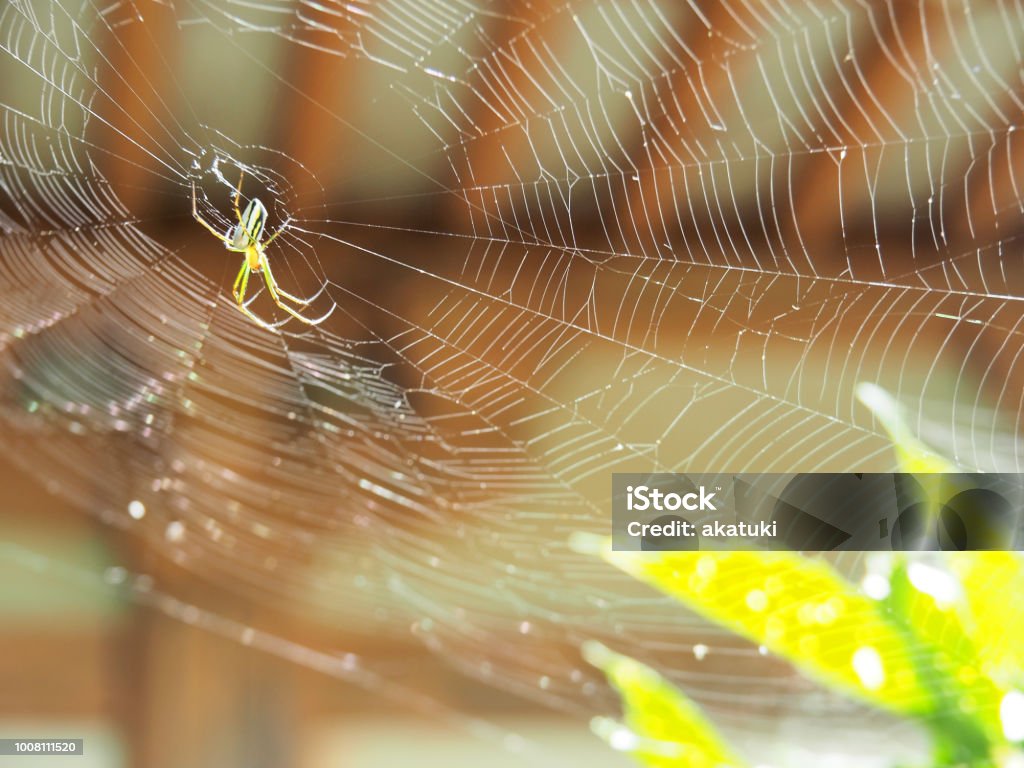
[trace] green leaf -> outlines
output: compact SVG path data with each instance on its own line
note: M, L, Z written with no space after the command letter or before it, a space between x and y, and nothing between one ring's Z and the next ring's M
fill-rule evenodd
M967 630L975 645L982 673L1008 687L1024 687L1024 641L1024 604L1016 597L1024 593L1024 560L1018 552L977 552L949 553L947 557L951 569L961 583L969 613L965 621Z
M901 557L890 575L890 592L882 605L890 611L894 621L909 638L921 645L921 653L914 658L922 681L935 704L934 709L923 722L933 734L933 761L938 765L951 764L984 765L989 761L991 743L1002 741L999 706L1003 693L990 679L981 673L974 643L965 631L960 612L962 606L953 575L931 565L919 562L908 563Z
M633 659L615 652L592 640L584 645L583 652L588 662L601 669L622 698L625 723L619 724L606 718L596 718L592 724L593 730L615 748L628 752L644 765L653 768L737 768L745 764L730 749L701 711L698 706L651 668Z

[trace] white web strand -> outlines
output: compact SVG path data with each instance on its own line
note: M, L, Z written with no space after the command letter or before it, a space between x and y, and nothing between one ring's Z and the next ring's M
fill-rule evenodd
M11 2L0 15L0 71L19 86L0 98L2 417L14 459L109 523L133 530L176 564L258 600L367 629L412 632L467 673L563 707L590 713L609 699L577 655L578 642L594 636L656 663L725 720L739 695L768 722L782 708L822 724L852 708L816 694L790 670L566 548L572 531L605 529L611 471L861 471L892 468L891 447L852 396L859 381L879 382L911 407L911 425L969 469L1019 470L1021 297L1018 115L1024 9L1016 2L826 3L538 3L514 9L467 2L75 4ZM243 199L259 195L285 230L269 254L282 287L312 297L316 328L290 321L251 285L252 305L277 331L256 327L233 306L228 283L238 264L191 219L191 182L199 183L201 215L225 231L234 222L230 199L244 169ZM344 139L354 187L282 146L276 95L310 111ZM346 59L374 88L335 103L279 61ZM204 45L228 54L203 88L172 53ZM249 78L276 97L252 99Z

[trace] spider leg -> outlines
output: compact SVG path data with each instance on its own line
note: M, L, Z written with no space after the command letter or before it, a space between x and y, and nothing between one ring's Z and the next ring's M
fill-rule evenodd
M244 169L241 169L240 176L233 202L237 219L241 222L242 218L239 205L242 186L244 175Z
M301 306L306 306L310 303L311 299L305 299L298 297L286 292L282 289L275 285L278 294L283 297Z
M261 268L268 290L277 306L290 314L302 322L309 325L317 325L319 321L310 320L283 302L282 302L279 294L292 298L290 295L279 291L276 281L270 269L269 262L265 255L261 253L260 258ZM297 303L303 303L299 299Z
M310 299L304 299L291 294L278 287L275 279L275 286L277 293L295 303L305 306L310 303ZM285 222L280 225L273 235L261 244L261 248L264 249L285 230L290 222L290 216Z
M274 284L277 294L286 298L297 304L304 306L308 305L312 299L304 299L291 294L280 288L274 279ZM291 220L290 216L270 237L260 245L261 250L264 249L286 229ZM264 253L263 258L263 263L268 263ZM269 272L269 267L266 267Z
M198 211L197 204L196 189L193 181L192 186L193 212L193 217L213 235L226 244L230 245L231 241L225 235L218 231L201 216Z
M247 258L243 263L237 275L233 286L232 293L239 305L244 302L244 296L250 270Z
M261 247L265 248L283 232L287 227L291 220L291 217L290 217L284 221L270 237L261 244Z
M304 306L309 305L313 298L302 298L289 293L280 288L275 279L274 283L277 294L299 305Z
M261 257L261 261L273 281L276 294L302 306L308 306L313 298L302 298L289 293L280 288L278 283L269 270L269 261L264 253Z
M251 271L247 261L244 261L236 279L233 289L233 293L239 310L258 325L269 330L273 330L273 327L255 315L245 304L245 297L248 281Z

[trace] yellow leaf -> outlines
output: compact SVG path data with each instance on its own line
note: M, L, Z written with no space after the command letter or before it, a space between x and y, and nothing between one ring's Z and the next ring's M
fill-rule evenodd
M888 392L875 384L861 382L856 389L856 396L873 414L889 434L894 446L901 471L913 474L946 473L954 473L958 471L956 466L939 454L931 450L912 433L906 422L900 405Z
M876 603L857 591L826 563L789 552L671 552L645 553L612 551L608 538L578 535L571 541L576 550L593 552L634 577L674 597L698 613L791 661L808 675L894 712L920 714L932 711L934 703L915 666L915 656L922 650L884 617Z
M587 661L602 670L622 698L626 723L619 724L604 718L596 718L592 725L594 730L613 747L630 753L644 765L654 768L736 768L745 764L729 748L697 706L653 669L631 658L614 652L594 641L584 644L583 651Z

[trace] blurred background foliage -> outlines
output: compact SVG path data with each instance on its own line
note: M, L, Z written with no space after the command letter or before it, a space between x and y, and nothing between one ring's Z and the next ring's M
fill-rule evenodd
M928 558L908 553L877 553L861 584L854 584L826 563L795 552L634 553L613 551L608 540L581 534L573 539L577 549L598 554L611 564L772 653L782 656L820 684L922 723L930 735L930 759L913 765L940 767L1012 768L1024 764L1024 703L1024 605L1015 597L1024 591L1024 561L1015 551L939 552ZM757 761L738 758L693 701L650 667L592 641L583 647L584 658L602 670L623 699L623 723L598 716L591 725L614 749L632 754L639 763L654 768L741 768ZM863 399L892 434L900 470L916 476L924 487L931 487L929 473L952 472L958 469L911 434L900 408L883 390L865 386ZM937 524L939 505L933 504L933 523Z

